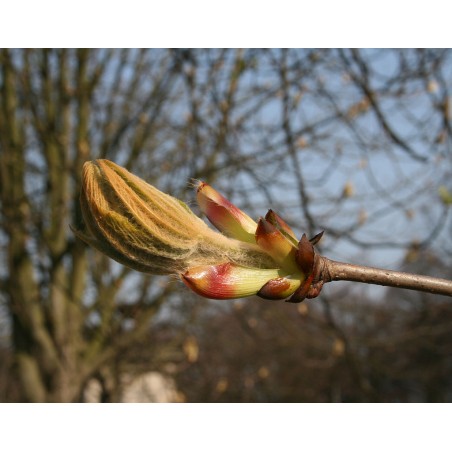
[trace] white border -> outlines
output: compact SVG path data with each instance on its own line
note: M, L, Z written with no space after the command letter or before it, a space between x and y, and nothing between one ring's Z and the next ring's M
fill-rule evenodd
M401 2L383 0L375 2L324 0L317 1L283 0L274 1L264 0L230 0L226 2L214 2L206 0L126 1L112 0L108 2L87 0L61 2L56 0L28 1L18 0L2 4L2 26L0 32L0 41L3 47L370 47L446 47L451 44L450 19L445 2L440 0Z
M450 420L452 416L451 404L172 404L121 404L100 405L67 404L29 405L11 404L0 406L0 420L2 427L2 449L7 450L44 450L49 451L112 450L129 451L154 450L171 451L176 450L217 451L275 451L296 450L311 451L336 450L380 452L384 450L435 451L450 450Z

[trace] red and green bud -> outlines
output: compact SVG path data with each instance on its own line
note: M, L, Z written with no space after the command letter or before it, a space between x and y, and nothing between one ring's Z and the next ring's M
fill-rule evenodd
M191 289L200 295L204 297L216 299L228 299L245 297L257 294L266 283L270 280L281 277L281 271L277 269L261 269L244 267L228 262L217 265L199 266L190 269L182 275L183 282ZM296 288L295 286L292 293Z
M300 287L301 281L300 279L294 279L286 277L279 277L269 281L261 288L257 294L261 298L273 300L282 299L286 298L290 296Z
M265 217L265 219L279 230L294 246L298 246L298 240L294 232L288 224L278 215L271 209L269 209Z
M256 230L257 225L255 221L206 183L200 182L197 189L197 201L202 211L213 225L220 231L229 237L242 241L250 243L255 243L254 235Z
M267 252L275 261L280 266L289 273L299 273L301 269L297 266L296 257L297 248L274 226L266 220L261 218L259 221L255 236L256 242L260 248Z

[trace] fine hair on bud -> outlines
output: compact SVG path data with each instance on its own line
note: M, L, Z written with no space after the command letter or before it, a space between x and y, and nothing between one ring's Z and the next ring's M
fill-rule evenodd
M86 229L75 232L80 238L117 261L139 271L156 274L177 274L185 271L190 267L230 262L249 267L262 268L274 268L276 264L271 257L256 245L242 242L225 236L210 229L207 224L195 215L186 204L171 196L160 191L125 169L108 160L97 160L84 163L81 196L81 206Z

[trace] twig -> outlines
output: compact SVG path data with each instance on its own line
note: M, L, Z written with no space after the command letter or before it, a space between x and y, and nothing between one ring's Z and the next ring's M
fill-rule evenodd
M320 262L318 274L315 280L325 283L332 281L350 281L409 289L452 297L452 281L433 277L402 272L394 271L371 267L350 264L331 260L322 256L318 256Z

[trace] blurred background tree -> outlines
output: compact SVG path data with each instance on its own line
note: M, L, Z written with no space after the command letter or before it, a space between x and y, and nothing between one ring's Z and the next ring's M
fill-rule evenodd
M452 241L450 211L452 191L451 124L452 52L443 50L2 50L0 58L0 259L0 401L83 401L90 382L98 382L100 401L120 401L129 377L153 371L172 379L177 387L177 400L200 401L452 401L452 306L444 297L338 283L326 288L320 298L298 306L258 300L220 302L201 299L170 278L139 274L117 264L76 240L68 225L81 225L78 197L81 168L86 159L107 158L124 166L160 189L188 201L193 200L191 178L207 181L256 218L272 207L300 234L327 231L319 247L327 257L451 278Z

